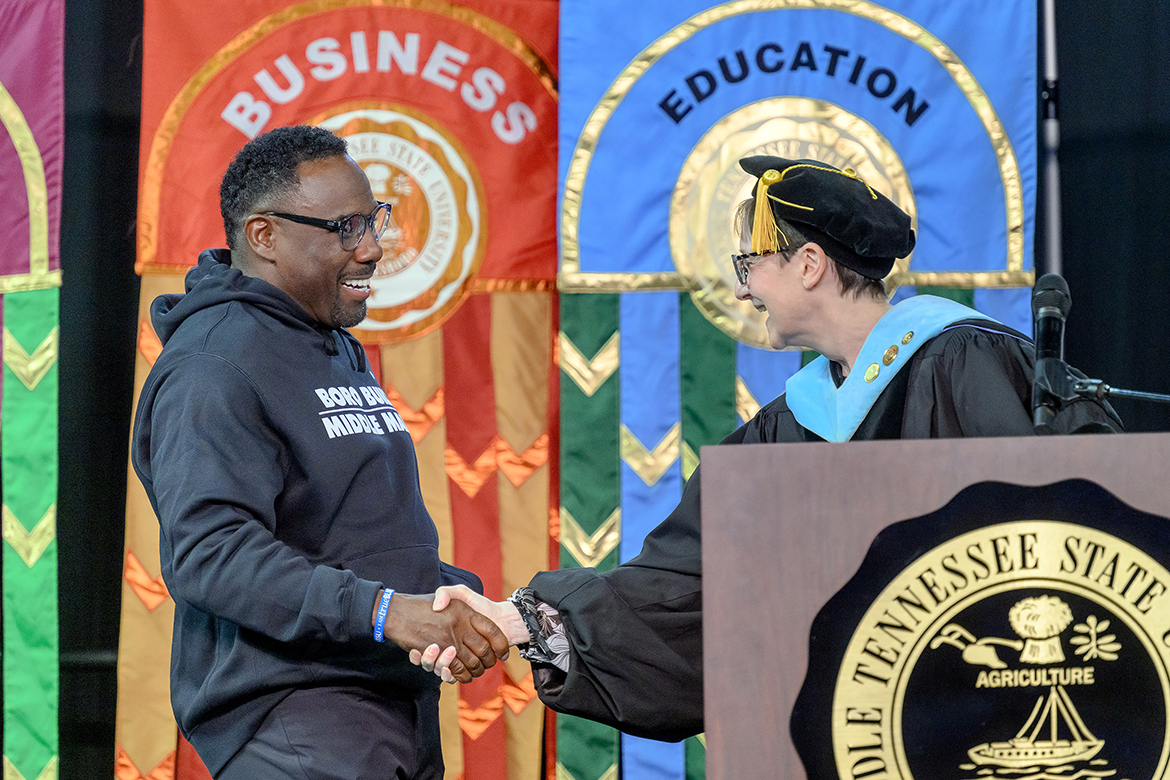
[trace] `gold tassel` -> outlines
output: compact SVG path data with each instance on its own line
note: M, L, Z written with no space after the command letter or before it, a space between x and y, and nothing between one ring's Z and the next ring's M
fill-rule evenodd
M754 219L751 238L751 251L758 254L770 252L776 252L781 249L780 240L782 236L776 223L769 200L768 187L781 180L781 173L773 168L764 172L758 181L755 195L756 201ZM785 245L788 239L783 236Z

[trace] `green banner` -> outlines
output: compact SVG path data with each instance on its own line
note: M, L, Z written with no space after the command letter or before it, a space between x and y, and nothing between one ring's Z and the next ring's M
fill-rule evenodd
M4 374L0 432L3 508L3 641L4 777L49 780L57 777L58 733L58 633L56 511L58 472L58 344L59 290L50 289L4 294L3 339Z
M561 377L561 567L592 566L602 571L617 566L620 535L620 467L618 367L620 351L618 296L603 294L563 294L560 299L561 327L559 342ZM617 780L619 762L619 736L615 729L562 713L557 718L557 780Z

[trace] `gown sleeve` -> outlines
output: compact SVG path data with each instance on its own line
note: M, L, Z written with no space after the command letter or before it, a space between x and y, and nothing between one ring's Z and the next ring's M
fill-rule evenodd
M637 736L674 742L703 731L702 585L700 534L700 469L696 469L686 484L680 504L646 538L639 556L603 574L589 567L538 573L530 585L538 601L556 610L568 641L569 662L567 672L551 664L533 663L534 681L541 700L554 710L598 721ZM754 443L772 439L776 428L767 408L720 444Z
M703 731L701 587L701 555L699 549L699 478L697 470L685 487L682 503L647 539L641 555L609 572L580 568L539 573L530 584L537 598L558 611L569 643L569 663L567 673L551 665L534 664L534 681L541 699L552 709L598 721L637 736L674 741Z

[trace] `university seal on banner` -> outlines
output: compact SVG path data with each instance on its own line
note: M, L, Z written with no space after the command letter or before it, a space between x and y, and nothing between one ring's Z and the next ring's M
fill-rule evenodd
M1170 520L1138 512L1089 482L1073 481L1037 488L988 483L966 489L938 513L893 525L878 535L858 573L823 609L813 624L808 674L792 715L792 735L810 778L933 780L1100 778L1134 780L1165 777L1170 753L1167 730L1170 719L1170 554Z
M361 337L388 335L392 341L407 338L440 322L462 300L482 261L485 245L483 188L472 160L438 122L405 107L346 107L311 121L347 139L350 154L367 173L375 199L392 204L391 224L380 241L384 254L372 279L367 318L355 332Z

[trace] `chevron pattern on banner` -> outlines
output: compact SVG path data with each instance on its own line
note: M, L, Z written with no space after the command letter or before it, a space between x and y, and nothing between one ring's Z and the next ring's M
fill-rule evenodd
M56 523L58 467L58 366L55 356L56 332L59 321L59 290L48 289L6 293L3 297L3 323L12 338L5 338L4 372L0 432L0 459L2 463L3 535L7 543L3 561L3 716L5 773L28 777L57 776L59 686ZM33 352L53 355L31 366L20 343L49 345ZM37 521L29 531L28 526L35 517Z
M447 491L453 527L453 564L477 572L487 596L498 600L503 596L501 480L488 478L496 469L500 417L495 412L501 400L493 364L492 333L495 324L494 309L490 296L471 296L442 327L443 381L450 397L461 403L449 406L446 417L446 466L450 483ZM471 685L460 685L459 694L464 713L481 713L474 733L463 730L464 780L503 780L505 774L506 722L493 716L495 708L503 706L497 690L504 683L505 665L497 664ZM452 461L478 452L474 473L453 474Z
M624 464L621 481L622 535L619 557L624 564L641 552L644 537L676 507L683 488L682 456L682 307L691 305L671 290L619 295L620 324L623 335L620 374L620 417L621 453ZM678 770L684 765L684 745L623 735L621 739L621 766L624 777L665 780L680 779ZM650 451L637 438L657 442Z
M118 676L119 682L113 770L116 780L175 780L181 764L177 747L180 738L173 717L169 693L169 670L174 603L167 597L158 570L158 520L134 471L128 468L126 487L126 538L122 580ZM149 320L149 305L158 295L181 293L185 287L182 273L169 275L145 275L141 283L138 331L136 337L135 390L136 395L162 348ZM186 780L210 780L204 768L203 775L188 773Z
M757 414L761 406L748 388L742 377L736 377L735 388L735 400L737 413L741 421L745 423Z
M549 453L549 433L543 433L529 448L518 455L502 437L497 437L497 467L505 476L514 487L519 487L539 468L547 462Z
M121 746L116 746L114 775L116 780L174 780L175 776L176 755L174 751L166 755L163 760L146 774L141 773Z
M454 448L447 448L445 452L446 470L449 477L470 498L474 498L486 481L496 470L498 460L496 440L493 440L489 445L472 464L467 464Z
M619 776L619 768L618 764L613 764L598 776L597 780L618 780ZM556 768L556 780L578 780L562 763L558 762Z
M503 686L499 689L505 703L510 711L517 715L524 711L531 702L538 697L533 681L533 674L529 673L517 683L510 683Z
M459 723L462 730L470 739L475 740L503 714L505 706L515 714L522 712L537 695L531 673L516 684L505 671L504 683L497 688L497 693L475 708L463 700L459 701Z
M681 426L676 422L662 439L650 451L623 423L621 427L621 458L648 486L654 486L672 464L680 458Z
M617 508L591 533L585 532L577 522L568 509L562 506L560 510L560 540L564 551L570 555L580 567L595 568L619 545L621 538L621 508Z
M591 397L604 382L618 369L620 361L620 335L616 333L603 345L591 359L586 359L569 338L562 330L559 335L558 343L560 355L560 367L569 378L573 380L586 396Z
M504 698L498 694L474 708L463 699L459 700L459 725L468 739L477 740L504 712Z
M497 435L472 465L467 464L453 448L445 450L447 475L470 497L474 497L488 477L498 469L516 487L522 485L538 468L546 463L548 458L548 433L540 436L524 453L517 454L503 438Z
M127 582L149 612L152 612L169 599L170 595L161 574L152 578L145 567L131 550L127 549L125 557L123 579Z
M399 393L390 384L384 384L384 389L391 403L400 414L416 446L425 437L444 414L445 408L443 388L439 387L429 399L418 409L413 409Z
M682 446L682 464L684 480L688 480L698 467L699 463L699 456L687 441L683 441Z
M58 776L58 758L54 755L36 777L36 780L57 780ZM26 780L25 776L16 768L6 756L3 757L3 776L4 780Z
M3 537L30 569L37 561L56 537L56 504L54 503L30 532L5 504L2 509L3 527Z
M153 365L162 350L162 344L148 318L143 318L140 322L137 343L137 347L139 352L145 359L149 365Z
M560 566L565 567L592 566L601 572L613 568L618 560L624 519L621 510L620 379L618 374L620 338L618 296L602 294L572 294L560 296L561 373L572 380L573 374L565 370L566 341L579 353L597 356L613 354L601 363L613 366L596 372L584 383L562 379L560 383L561 415ZM555 766L557 780L617 780L620 757L620 738L617 732L606 726L571 716L558 715L556 722L557 748Z
M5 364L9 366L17 377L31 392L56 362L58 353L58 327L53 329L30 355L20 344L6 327L3 333L3 356Z

